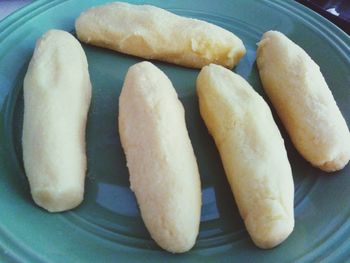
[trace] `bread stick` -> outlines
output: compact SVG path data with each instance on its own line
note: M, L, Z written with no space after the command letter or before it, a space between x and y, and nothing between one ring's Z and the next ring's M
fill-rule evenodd
M86 168L85 137L85 129L91 96L91 87L86 56L79 42L69 33L59 30L50 30L41 37L38 41L24 80L24 115L22 141L23 145L23 158L25 171L29 181L32 196L36 204L52 212L64 211L75 207L81 203L83 199Z
M196 161L186 127L184 116L184 110L170 81L163 72L149 62L141 62L129 68L119 99L119 130L122 146L125 152L129 171L131 188L136 196L144 222L153 239L157 242L160 247L171 252L178 253L188 251L194 245L199 229L201 202L200 178Z
M281 33L276 31L269 31L264 34L258 46L257 57L257 63L261 79L265 90L288 132L293 143L302 156L314 166L329 172L342 169L348 162L350 158L350 135L348 127L318 66L308 55L303 49L294 43Z
M293 209L294 187L291 170L283 140L277 126L274 121L270 110L267 104L243 78L229 70L214 64L202 68L197 80L197 90L201 115L209 131L214 139L222 160L225 172L240 212L250 236L256 245L261 248L271 248L279 244L289 236L294 226L294 214Z
M210 63L216 63L231 68L236 64L245 53L245 48L241 40L232 33L220 27L200 20L182 17L157 7L148 5L134 5L120 2L116 2L95 7L83 12L76 21L76 30L78 38L84 42L118 51L124 53L149 59L156 59L189 67L200 68Z

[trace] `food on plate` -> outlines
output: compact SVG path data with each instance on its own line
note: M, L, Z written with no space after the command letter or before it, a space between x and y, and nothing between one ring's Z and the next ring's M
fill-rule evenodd
M189 67L200 68L208 64L213 63L220 64L231 69L236 64L245 53L245 48L241 40L232 33L218 26L199 20L179 16L158 7L147 5L135 5L119 2L115 2L95 7L83 12L76 21L76 30L78 38L82 41L91 44L107 48L128 54L142 57L148 59L156 59Z
M342 169L348 162L350 158L350 135L348 127L318 66L303 49L289 39L282 33L275 31L270 31L265 33L258 45L257 56L257 63L261 79L265 90L290 136L293 143L302 156L314 166L329 172Z
M294 187L291 169L282 137L277 126L274 121L269 107L263 99L243 78L229 70L217 65L212 64L202 69L197 79L197 90L201 115L209 131L213 137L220 154L226 174L240 212L250 236L256 245L261 248L271 248L279 244L287 238L294 228L294 213L293 209Z
M59 30L50 30L38 40L24 80L24 114L22 139L23 149L23 158L25 171L29 181L32 197L36 204L51 212L58 212L74 208L82 202L84 191L84 183L87 163L85 149L85 129L91 97L91 87L86 56L79 42L69 33Z
M119 99L119 130L122 146L125 153L130 176L130 185L136 196L144 222L153 239L165 250L176 253L188 251L194 245L199 229L201 202L201 190L199 173L194 153L185 123L184 109L171 82L163 72L149 62L141 62L130 67L126 75L124 84Z

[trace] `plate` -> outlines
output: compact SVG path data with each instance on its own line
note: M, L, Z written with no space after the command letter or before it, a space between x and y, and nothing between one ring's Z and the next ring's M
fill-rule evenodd
M101 0L86 1L70 0L39 0L0 22L0 216L0 262L92 262L175 261L185 262L202 261L275 262L345 261L350 255L350 194L350 165L339 172L329 175L310 166L295 150L275 115L277 121L285 139L295 183L295 231L282 245L270 250L262 250L254 246L245 229L227 182L217 150L199 114L197 98L195 92L195 81L199 71L159 62L153 62L166 73L173 83L185 108L187 125L199 166L201 176L203 204L199 237L195 247L188 253L176 255L161 250L150 237L141 219L133 193L129 190L128 173L117 130L117 118L118 98L127 68L142 59L83 44L88 59L93 89L93 94L87 129L87 144L88 166L85 200L77 209L52 215L33 204L23 167L21 141L23 114L23 79L34 48L36 39L49 29L56 28L74 32L74 20L86 8L106 2ZM206 20L234 32L243 40L247 48L247 54L234 70L248 80L257 91L264 96L255 63L256 45L264 31L273 29L281 31L304 48L319 65L348 124L350 124L350 40L348 36L323 18L292 1L224 0L218 4L214 1L168 1L155 0L151 1L130 1L134 3L146 2L185 16Z

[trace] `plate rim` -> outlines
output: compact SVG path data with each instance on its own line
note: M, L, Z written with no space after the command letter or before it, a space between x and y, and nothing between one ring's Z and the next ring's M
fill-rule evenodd
M17 27L22 27L21 21L25 21L39 15L44 11L55 7L60 4L62 4L72 0L66 0L62 1L58 0L38 0L23 7L0 21L0 44L5 41L7 37L15 32ZM337 36L337 41L343 44L341 45L347 49L342 51L343 52L350 51L350 36L334 24L314 11L297 2L290 0L285 2L276 0L269 1L265 0L264 1L268 6L272 3L278 6L282 6L282 5L290 7L299 11L297 16L301 19L301 14L307 17L302 17L304 21L311 18L315 22L322 26L317 30L324 36L331 38L328 36ZM0 128L2 134L6 124L3 119L1 119ZM341 250L346 245L342 244L334 252ZM7 102L3 100L0 104L2 109ZM4 150L2 147L0 154L3 159ZM350 64L350 56L344 56ZM327 29L328 35L320 28ZM1 44L0 46L0 52L2 51ZM0 242L0 247L2 247L2 242ZM288 8L284 9L291 12ZM0 56L0 62L3 60ZM124 1L127 2L135 2L133 1ZM4 94L0 94L0 96L4 96ZM314 28L317 28L315 23ZM20 19L16 18L20 17Z

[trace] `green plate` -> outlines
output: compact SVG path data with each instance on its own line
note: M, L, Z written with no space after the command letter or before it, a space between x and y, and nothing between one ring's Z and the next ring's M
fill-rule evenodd
M295 151L281 125L293 171L295 186L295 209L296 225L293 233L281 246L270 250L262 250L255 247L248 235L240 218L225 176L217 150L200 117L195 92L195 80L199 71L154 61L171 79L186 110L186 119L201 173L203 204L199 237L195 247L190 252L180 255L174 255L161 250L150 237L141 219L133 193L129 190L128 173L117 130L116 120L118 105L118 98L127 68L142 59L83 44L88 59L93 89L93 98L88 120L87 139L88 169L85 200L76 210L52 215L33 204L23 168L21 142L23 111L23 79L37 38L52 27L74 32L74 19L86 8L106 2L102 0L85 1L71 0L39 0L0 22L0 233L0 262L118 262L142 261L146 262L199 261L276 262L345 261L350 255L350 169L349 165L340 172L330 175L313 168ZM259 79L255 62L256 43L264 32L271 29L280 30L305 49L319 65L349 125L350 123L350 37L321 17L292 1L233 0L222 0L219 4L213 0L195 1L182 0L174 1L132 1L136 3L146 2L172 11L181 15L202 19L216 24L234 32L244 41L248 51L235 70L247 79L260 94L264 95Z

